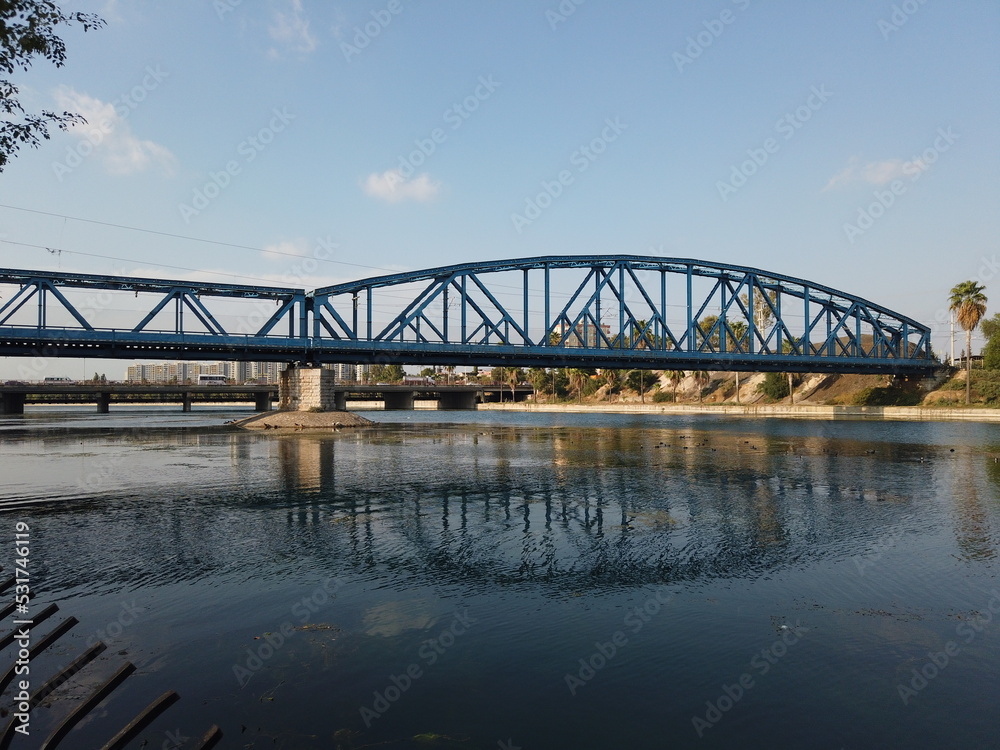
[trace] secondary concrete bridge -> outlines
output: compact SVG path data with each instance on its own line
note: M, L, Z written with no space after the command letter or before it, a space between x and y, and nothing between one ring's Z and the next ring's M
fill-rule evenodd
M227 404L245 402L251 403L256 411L270 410L274 402L280 401L278 385L228 385L220 386L77 383L45 384L22 383L0 386L0 414L23 414L26 405L61 405L96 404L99 413L108 413L112 404L150 404L179 403L184 411L191 411L193 404ZM516 386L512 392L509 385L435 385L431 386L334 384L330 408L345 409L348 401L357 402L366 401L381 402L386 410L413 409L416 401L437 401L439 409L475 409L478 403L512 400L522 401L534 391L530 386ZM293 409L300 405L287 403L282 406Z

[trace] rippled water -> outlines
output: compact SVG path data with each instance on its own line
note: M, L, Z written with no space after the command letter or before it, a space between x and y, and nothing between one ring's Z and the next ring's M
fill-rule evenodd
M0 527L30 522L37 603L54 602L81 621L47 658L66 661L99 637L111 646L94 671L110 672L126 658L141 668L76 737L95 748L162 691L175 688L183 698L131 746L168 747L172 731L194 739L216 722L226 735L221 747L686 748L994 747L1000 724L993 706L1000 675L998 544L1000 540L1000 427L978 424L777 420L647 415L402 412L373 414L381 428L329 436L232 432L219 427L229 412L68 414L41 411L0 422ZM65 698L35 710L39 736L68 710ZM81 673L65 694L79 697L96 678Z

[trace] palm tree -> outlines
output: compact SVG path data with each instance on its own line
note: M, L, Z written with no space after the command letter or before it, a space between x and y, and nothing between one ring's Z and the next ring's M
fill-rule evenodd
M609 404L612 400L612 392L620 385L621 375L619 371L614 369L605 369L603 374L608 391L608 398Z
M971 334L985 314L987 299L984 293L985 287L970 279L960 283L951 289L949 301L949 310L955 312L958 321L967 334L966 357L967 372L966 377L966 404L970 404L971 396Z
M698 388L698 393L699 403L702 403L703 399L703 392L704 388L710 381L710 376L708 372L703 370L693 372L695 382Z
M582 403L582 400L584 385L589 377L589 373L585 369L579 368L570 368L568 371L568 376L573 389L577 391L578 401Z
M676 395L678 386L685 376L685 372L680 370L674 370L666 372L667 381L672 385L673 401L676 404Z
M511 388L512 402L516 401L516 396L515 389L518 383L524 381L525 375L522 369L518 368L506 368L506 380Z

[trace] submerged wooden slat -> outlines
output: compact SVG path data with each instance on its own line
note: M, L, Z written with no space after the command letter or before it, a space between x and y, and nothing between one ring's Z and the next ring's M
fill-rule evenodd
M87 713L102 702L123 682L137 669L131 662L126 662L111 678L99 687L64 720L52 733L41 746L38 750L52 750L57 747L73 728L84 718Z
M103 652L108 647L102 642L97 642L79 657L53 677L40 688L30 700L32 708L37 705Z
M128 743L132 740L169 707L178 700L180 696L176 692L171 690L163 694L149 705L113 738L103 746L102 750L124 750Z
M213 725L202 738L199 745L195 746L194 750L209 750L217 745L222 738L223 734L217 725Z
M84 668L107 648L103 642L98 642L45 683L29 700L29 710L34 708L53 692L68 681L71 677ZM8 750L14 736L15 719L13 716L0 735L0 750Z
M31 646L29 650L28 661L32 660L39 654L51 645L79 622L75 617L71 616L63 621L55 628ZM0 678L0 693L2 693L14 678L16 669L18 665L16 660Z

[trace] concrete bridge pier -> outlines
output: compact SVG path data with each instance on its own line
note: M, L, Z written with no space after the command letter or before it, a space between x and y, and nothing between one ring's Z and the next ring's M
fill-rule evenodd
M97 394L97 409L98 413L107 414L110 410L111 394L106 392Z
M258 393L255 397L254 409L258 412L271 411L271 398L269 393Z
M347 409L347 391L340 391L334 393L335 410L346 411Z
M335 389L335 375L332 371L322 367L316 367L293 365L282 371L279 383L279 409L283 411L303 411L314 410L329 411L343 409L338 403L337 393ZM341 393L339 403L346 407L346 394Z
M184 392L182 395L182 412L191 412L192 408L193 400L191 392Z
M477 406L477 394L473 391L467 392L441 392L438 404L438 409L445 410L476 410Z
M23 414L26 399L26 395L22 393L4 393L0 399L0 414Z
M384 393L384 410L414 410L414 393L411 391L400 391L398 392L388 392Z

